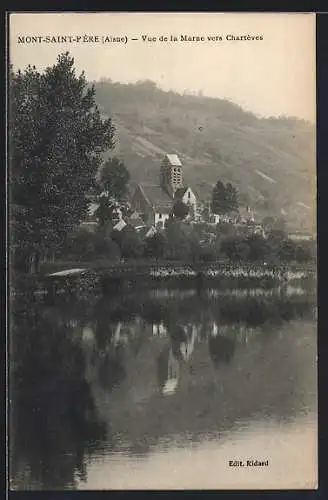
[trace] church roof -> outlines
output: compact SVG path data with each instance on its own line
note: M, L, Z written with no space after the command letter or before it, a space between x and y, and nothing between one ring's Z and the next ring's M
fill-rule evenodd
M166 210L171 211L172 205L172 199L160 185L139 183L139 187L143 195L146 200L154 209L159 210L159 208L163 214Z
M165 158L169 161L170 165L175 166L182 166L182 164L177 154L167 154L166 153Z
M185 193L187 191L188 187L181 187L183 188L179 188L175 191L174 198L177 199L181 199Z

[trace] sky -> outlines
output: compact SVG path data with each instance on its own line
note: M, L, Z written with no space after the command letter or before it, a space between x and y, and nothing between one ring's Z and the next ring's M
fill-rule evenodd
M167 90L197 92L201 90L203 95L228 99L261 116L294 116L315 122L315 15L311 13L195 13L103 13L14 13L10 14L9 58L15 69L23 69L29 64L34 65L40 70L55 63L59 53L69 51L74 58L77 72L84 70L88 80L97 80L104 77L123 83L130 83L147 79L155 81L160 88ZM64 43L43 41L46 36L72 36L76 41ZM260 36L263 40L227 40L226 35L241 36ZM205 41L181 41L181 35L205 37ZM105 41L109 36L126 37L127 43ZM31 43L27 37L22 44L22 37L41 36L42 42ZM156 37L156 41L142 41L142 35ZM82 41L85 36L99 38L86 42ZM207 40L207 36L222 37L222 40ZM170 35L178 37L178 41L170 41ZM168 41L159 41L160 36L168 37Z

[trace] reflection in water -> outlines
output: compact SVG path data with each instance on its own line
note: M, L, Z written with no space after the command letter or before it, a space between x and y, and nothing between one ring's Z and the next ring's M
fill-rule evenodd
M60 489L154 487L154 481L163 488L173 485L170 471L160 466L157 473L147 462L150 476L147 480L145 460L149 457L159 463L164 455L179 470L176 460L185 460L182 470L197 469L197 463L212 455L219 461L237 458L235 453L277 456L273 441L264 441L269 431L278 442L290 425L294 432L306 416L310 431L316 425L316 325L314 315L314 299L310 294L279 290L269 293L218 293L214 290L202 291L153 290L142 294L101 298L96 304L66 303L51 306L16 303L11 326L12 350L11 377L11 488L16 489ZM226 483L212 471L212 477L199 488L217 487ZM247 429L252 429L252 448L248 448ZM191 447L193 464L182 452ZM129 467L129 475L125 474L120 465Z
M11 466L12 488L25 489L60 489L76 487L76 476L83 480L86 476L85 456L101 447L106 435L106 427L98 418L90 386L85 379L85 359L80 345L73 341L71 322L49 310L43 309L34 321L21 321L19 330L14 324L11 331L14 337L15 354L13 370L11 378Z
M210 356L215 367L219 367L221 363L229 363L234 355L235 349L235 341L217 333L217 330L215 335L209 337L208 343Z
M171 347L166 347L160 354L158 358L158 381L161 394L166 395L173 394L176 390L178 386L179 380L179 361L174 355Z

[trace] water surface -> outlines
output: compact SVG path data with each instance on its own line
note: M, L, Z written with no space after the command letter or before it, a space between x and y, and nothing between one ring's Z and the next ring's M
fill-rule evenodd
M316 484L317 455L316 336L315 301L312 295L300 287L269 290L161 289L120 294L86 301L47 304L16 303L12 317L11 410L11 489L150 489L290 488L313 488ZM229 460L252 460L269 461L264 467L230 467Z

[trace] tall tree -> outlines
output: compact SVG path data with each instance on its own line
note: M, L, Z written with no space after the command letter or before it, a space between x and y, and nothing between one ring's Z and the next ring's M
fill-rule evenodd
M212 209L213 213L218 214L225 214L231 211L238 209L238 194L236 189L229 183L225 186L222 181L218 180L213 190L212 197Z
M106 161L103 166L101 170L100 177L100 181L104 189L108 194L108 196L111 196L118 200L123 200L127 192L127 186L130 179L130 174L123 162L121 162L118 158L114 157Z
M238 194L236 188L233 187L231 183L227 183L226 188L226 199L227 207L228 211L237 210L238 208Z
M225 187L222 181L218 180L216 184L213 189L212 197L212 201L211 208L213 213L218 214L222 214L226 213L226 192Z
M186 217L189 213L189 208L183 201L179 200L177 200L174 204L172 211L173 211L173 215L178 219L182 220L186 218Z
M11 70L10 87L9 131L10 143L9 151L10 159L11 206L20 206L19 212L11 211L11 221L13 225L12 242L24 255L28 270L32 261L37 261L48 249L52 251L62 244L69 232L76 227L87 214L88 202L86 195L94 185L96 173L101 163L102 153L113 147L114 128L110 119L102 120L95 102L95 88L89 86L84 75L76 76L73 59L67 52L58 56L56 63L41 73L29 65L24 72Z

